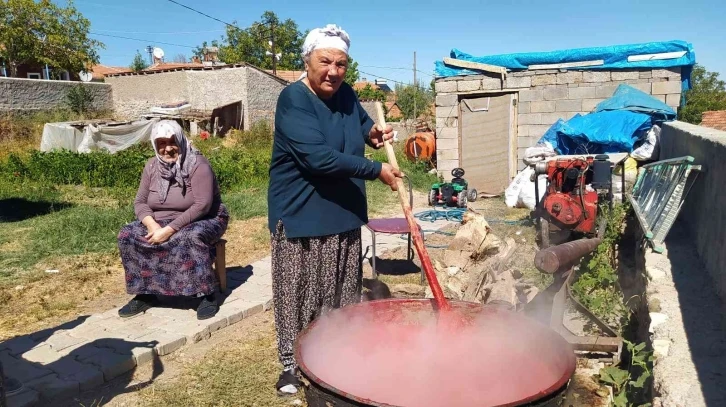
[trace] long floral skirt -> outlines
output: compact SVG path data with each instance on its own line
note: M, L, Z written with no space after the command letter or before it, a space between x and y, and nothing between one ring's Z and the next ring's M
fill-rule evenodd
M297 367L293 352L294 341L299 333L314 319L327 309L336 308L359 302L361 297L362 282L361 235L360 229L334 235L319 237L287 239L280 221L271 239L271 256L274 311L278 345L278 357L285 370Z
M215 258L215 244L220 240L227 228L229 217L226 207L222 204L214 217L197 220L182 228L171 236L169 240L159 245L151 245L146 240L147 228L138 220L124 226L118 234L118 244L125 273L127 293L135 295L142 294L151 294L175 296L190 296L211 294L219 287L219 281L212 268ZM157 222L164 228L171 220Z

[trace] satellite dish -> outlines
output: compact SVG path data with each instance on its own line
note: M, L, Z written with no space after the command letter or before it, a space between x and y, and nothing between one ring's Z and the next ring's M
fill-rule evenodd
M156 47L153 50L153 56L158 59L163 59L164 55L164 51L160 48Z
M92 73L83 71L79 73L79 78L80 76L81 81L86 82L90 82L92 79Z

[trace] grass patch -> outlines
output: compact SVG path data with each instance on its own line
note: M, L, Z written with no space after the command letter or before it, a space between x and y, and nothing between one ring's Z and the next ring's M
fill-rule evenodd
M211 405L226 406L290 406L290 400L279 399L275 393L274 386L281 368L277 360L276 342L274 326L270 319L258 332L252 333L248 336L231 341L218 351L208 353L203 360L186 366L183 373L171 382L153 384L139 393L140 405L157 407L172 406L206 407Z
M408 160L405 155L404 148L404 143L398 143L393 145L399 167L404 174L410 179L414 189L422 191L426 191L430 190L432 184L438 181L437 175L427 173L433 168L430 162L413 162ZM376 150L366 146L366 153L370 154L373 161L388 162L386 152L384 148Z
M16 274L12 280L6 279L0 281L0 340L23 334L30 333L65 321L78 313L78 308L104 295L116 299L125 297L125 287L123 283L123 272L118 255L101 253L72 256L59 256L43 259L38 267L21 274ZM47 269L58 269L59 273L51 274L43 272Z
M267 188L266 187L252 188L227 193L222 195L222 201L228 209L233 219L245 220L255 217L266 216L268 207L267 204Z

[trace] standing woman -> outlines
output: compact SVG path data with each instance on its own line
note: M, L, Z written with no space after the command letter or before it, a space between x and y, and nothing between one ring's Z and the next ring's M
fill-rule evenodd
M278 345L278 355L283 369L276 387L280 395L295 394L301 384L295 375L297 366L293 356L293 344L299 332L325 309L340 307L360 301L362 286L361 237L360 227L368 222L365 180L380 180L396 190L396 178L402 175L389 164L371 161L364 157L365 144L378 149L392 137L392 128L380 129L361 106L353 89L344 82L348 61L349 36L335 24L310 31L304 43L302 53L306 71L301 79L291 84L282 91L277 102L274 142L271 162L268 200L271 240L274 307Z

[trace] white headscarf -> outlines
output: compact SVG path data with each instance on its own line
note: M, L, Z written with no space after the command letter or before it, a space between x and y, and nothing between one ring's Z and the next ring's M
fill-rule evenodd
M198 151L191 146L183 132L181 127L175 120L163 120L153 125L152 129L151 140L157 159L156 171L152 172L152 180L158 189L160 204L165 202L170 185L171 180L175 180L182 189L182 194L186 194L186 182L196 162ZM156 140L163 138L173 138L179 148L179 158L173 163L166 163L159 154L156 144Z
M350 47L350 37L346 31L334 24L329 24L322 28L317 28L310 31L305 40L302 49L302 56L305 60L315 49L330 48L341 50L347 55ZM299 79L306 77L308 73L304 72Z

